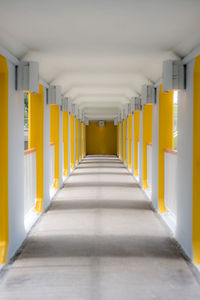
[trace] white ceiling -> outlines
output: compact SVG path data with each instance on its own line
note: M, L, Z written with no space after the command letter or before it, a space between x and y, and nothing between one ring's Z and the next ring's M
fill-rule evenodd
M20 59L27 60L37 60L40 64L40 77L48 83L61 85L63 95L71 97L73 102L78 104L89 119L111 119L115 117L125 103L129 102L130 98L140 93L142 84L156 81L161 77L162 69L162 63L163 59L182 57L187 54L200 43L200 0L85 0L0 0L0 46L4 47Z

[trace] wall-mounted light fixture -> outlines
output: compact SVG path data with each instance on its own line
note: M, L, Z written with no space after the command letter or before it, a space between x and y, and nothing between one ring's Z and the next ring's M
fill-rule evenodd
M184 85L185 80L184 71L184 66L181 60L167 60L163 62L163 76L162 80L163 84L163 91L166 92L176 90L182 90L185 88Z
M61 105L61 86L50 86L49 89L49 91L48 104L54 104Z
M17 72L16 84L17 90L23 91L26 92L38 93L39 91L39 66L38 62L28 61L21 61L17 67Z
M146 85L146 84L142 86L142 105L152 104L154 101L154 86L152 85Z

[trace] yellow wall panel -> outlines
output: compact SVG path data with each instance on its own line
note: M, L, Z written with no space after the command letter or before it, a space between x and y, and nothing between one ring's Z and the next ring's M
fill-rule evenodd
M152 104L148 104L143 107L143 187L144 189L148 188L147 181L147 147L148 143L152 143Z
M200 56L197 56L195 60L194 72L193 95L193 248L194 264L200 264Z
M0 143L0 189L1 193L0 198L0 264L4 264L6 261L8 246L9 237L8 210L8 72L7 59L0 55L0 100L1 105L0 114L0 130L1 134Z
M63 135L64 151L64 176L68 176L68 121L69 113L67 111L63 111Z
M117 128L118 127L114 126L114 122L105 122L105 126L103 127L99 127L99 123L97 122L90 122L86 130L86 151L87 155L95 154L110 155L116 155L117 151Z
M35 210L40 213L42 212L43 204L43 130L44 108L44 90L42 85L40 85L39 88L39 92L40 93L36 94L29 93L29 105L28 118L29 126L28 147L29 149L34 148L36 148L36 161L37 193L37 199L36 203Z
M135 111L134 114L134 176L138 176L138 145L140 133L139 127L140 128L139 124L140 122L140 111Z
M55 144L55 177L54 186L57 190L59 187L59 107L60 106L52 104L54 105L50 105L50 142Z
M158 176L158 200L159 212L162 213L166 211L166 209L164 199L164 155L165 149L173 149L173 92L168 92L166 93L162 91L162 85L160 85L159 94L159 145Z
M128 146L129 144L128 155L129 155L128 160L128 167L130 171L132 168L132 114L129 114L128 119L128 130L129 134L128 141L129 139Z

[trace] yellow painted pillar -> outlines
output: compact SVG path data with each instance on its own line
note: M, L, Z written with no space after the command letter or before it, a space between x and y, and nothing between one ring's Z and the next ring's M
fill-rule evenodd
M81 145L82 145L81 148L81 153L82 151L81 156L83 159L84 155L84 131L83 133L84 129L84 125L85 124L81 123L81 140L82 138Z
M123 134L124 128L124 121L122 121L121 126L121 159L123 162L124 156L124 152L123 154L124 150L123 152L124 144L124 132Z
M82 140L81 133L81 122L79 119L79 162L81 159L81 138Z
M128 142L129 147L128 156L129 154L128 161L128 169L131 170L132 168L132 114L129 114L128 119L128 126L129 138L128 136L129 140L129 144Z
M152 104L148 104L143 107L143 188L146 189L148 188L147 181L147 147L148 143L152 143Z
M121 121L118 126L119 127L118 134L119 148L119 157L121 160Z
M200 55L195 58L193 85L193 217L192 222L193 220L193 227L192 225L193 231L193 255L195 264L200 264Z
M76 119L75 123L76 122L75 126L76 126L75 130L76 138L75 136L76 140L76 151L75 152L76 156L75 160L76 158L76 166L78 163L79 154L78 151L78 139L79 141L78 136L79 122L78 118L76 118Z
M68 176L68 124L69 112L65 111L63 111L63 135L64 151L64 176Z
M173 92L163 92L162 87L162 85L160 85L159 94L159 140L158 167L158 202L159 212L162 213L166 211L166 209L164 199L164 155L165 149L173 149Z
M71 114L70 117L70 123L71 139L71 168L73 171L74 167L74 137L75 139L74 134L74 114Z
M0 264L5 264L6 260L8 247L9 237L9 228L8 205L8 200L9 202L8 195L8 71L7 60L0 54L0 101L1 105L0 114L0 130L1 134L0 143L0 189L1 193L0 198ZM15 151L15 149L12 150Z
M39 92L40 93L36 94L29 93L29 107L28 118L29 126L28 147L29 149L34 148L36 148L36 169L37 195L37 199L35 209L38 213L42 213L43 205L43 130L44 108L44 90L42 85L40 85L39 88Z
M84 158L86 155L86 125L84 125Z
M138 176L138 145L140 133L139 127L140 129L140 111L135 111L134 114L134 176Z
M59 187L59 106L55 104L51 104L53 105L50 105L50 142L55 144L55 175L54 188L58 189Z
M124 163L127 164L127 118L125 118L124 121Z

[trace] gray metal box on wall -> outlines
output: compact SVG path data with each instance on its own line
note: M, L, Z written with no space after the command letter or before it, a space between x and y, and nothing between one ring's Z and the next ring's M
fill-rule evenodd
M141 110L141 98L137 97L135 97L134 100L134 110L138 111Z
M50 86L49 89L49 100L48 104L54 104L61 105L61 86Z
M39 93L39 66L38 62L28 61L23 61L19 63L17 71L17 89L26 92Z
M151 104L154 102L154 86L152 85L143 85L142 88L142 105Z
M184 89L184 68L183 63L179 60L167 60L163 62L163 91L166 92L176 90L180 90Z

